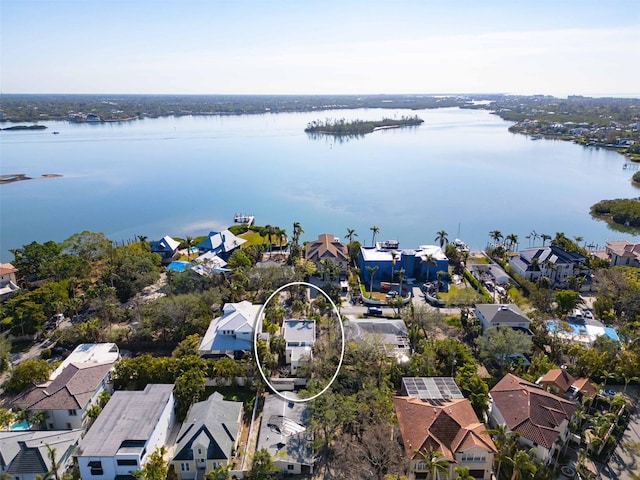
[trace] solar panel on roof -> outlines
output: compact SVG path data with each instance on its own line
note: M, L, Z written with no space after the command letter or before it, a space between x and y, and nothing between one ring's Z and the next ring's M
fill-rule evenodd
M464 398L453 378L449 377L408 377L403 379L403 389L411 396L415 396L424 400L443 400Z

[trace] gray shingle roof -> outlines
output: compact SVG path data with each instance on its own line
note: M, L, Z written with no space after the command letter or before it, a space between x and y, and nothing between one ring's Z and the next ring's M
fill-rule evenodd
M119 391L115 392L95 422L80 443L78 456L110 457L115 455L125 441L136 440L146 442L149 438L167 404L172 398L174 384L150 384L142 391Z
M56 449L56 459L61 466L65 464L71 451L77 443L80 438L82 431L76 428L76 430L54 431L0 431L0 457L7 472L13 475L28 475L43 474L51 469L51 463L48 454L47 445Z
M220 393L215 392L205 401L196 403L192 405L178 434L176 441L176 454L172 460L193 460L192 444L196 441L201 444L208 443L207 454L207 459L231 459L232 450L238 436L240 428L238 420L242 410L242 402L226 401Z

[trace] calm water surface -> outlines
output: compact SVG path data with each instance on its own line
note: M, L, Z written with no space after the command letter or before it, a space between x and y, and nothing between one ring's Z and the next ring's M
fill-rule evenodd
M0 186L0 254L4 262L12 259L8 250L33 241L60 240L83 230L99 231L116 241L143 234L153 240L167 234L180 237L199 235L231 225L235 212L255 214L259 225L278 225L290 232L293 221L301 221L305 241L327 231L343 238L348 227L356 229L359 241L371 242L371 225L380 227L379 239L397 239L404 248L433 242L437 231L445 229L451 240L458 235L473 248L484 248L492 229L519 235L521 248L529 244L525 238L532 230L552 235L559 231L601 246L609 239L635 238L630 234L613 231L603 222L590 218L590 205L604 198L637 197L640 193L630 182L631 172L622 168L626 160L615 152L581 147L567 142L531 139L508 132L509 123L485 111L446 109L419 111L357 110L223 117L179 117L97 125L47 121L47 131L2 132L0 139L0 174L24 173L34 177L54 172L64 176L60 178L30 180ZM332 138L311 139L303 130L309 121L328 118L376 119L417 114L426 121L421 127L374 132L360 139L338 142Z

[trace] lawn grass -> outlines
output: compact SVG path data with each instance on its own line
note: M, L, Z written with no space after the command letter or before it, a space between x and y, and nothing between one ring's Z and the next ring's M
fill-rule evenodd
M252 390L246 387L236 386L227 387L223 386L216 386L206 387L203 399L205 399L215 392L220 392L223 396L224 400L233 401L241 401L245 405L246 405L254 400L256 394L255 390Z
M263 237L257 232L250 230L239 235L239 237L248 241L242 246L245 247L251 245L260 245L265 244L265 238Z

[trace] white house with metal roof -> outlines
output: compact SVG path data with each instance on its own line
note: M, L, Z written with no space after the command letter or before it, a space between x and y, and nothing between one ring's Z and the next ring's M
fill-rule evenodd
M475 314L485 330L492 327L507 326L516 329L523 329L528 331L530 326L531 321L521 309L516 304L475 304Z
M75 455L82 480L113 480L117 476L132 477L134 472L143 466L157 447L164 446L167 442L169 433L175 422L173 384L150 384L142 391L116 391L80 443Z
M226 303L223 308L223 315L212 320L199 346L199 354L203 357L218 357L226 355L232 358L238 358L253 348L253 339L259 313L262 306L261 304L254 305L247 301L235 303Z
M315 320L292 319L283 321L283 336L286 342L286 348L285 352L286 358L286 363L291 366L291 372L295 373L300 366L309 363L312 357L312 347L316 339Z

